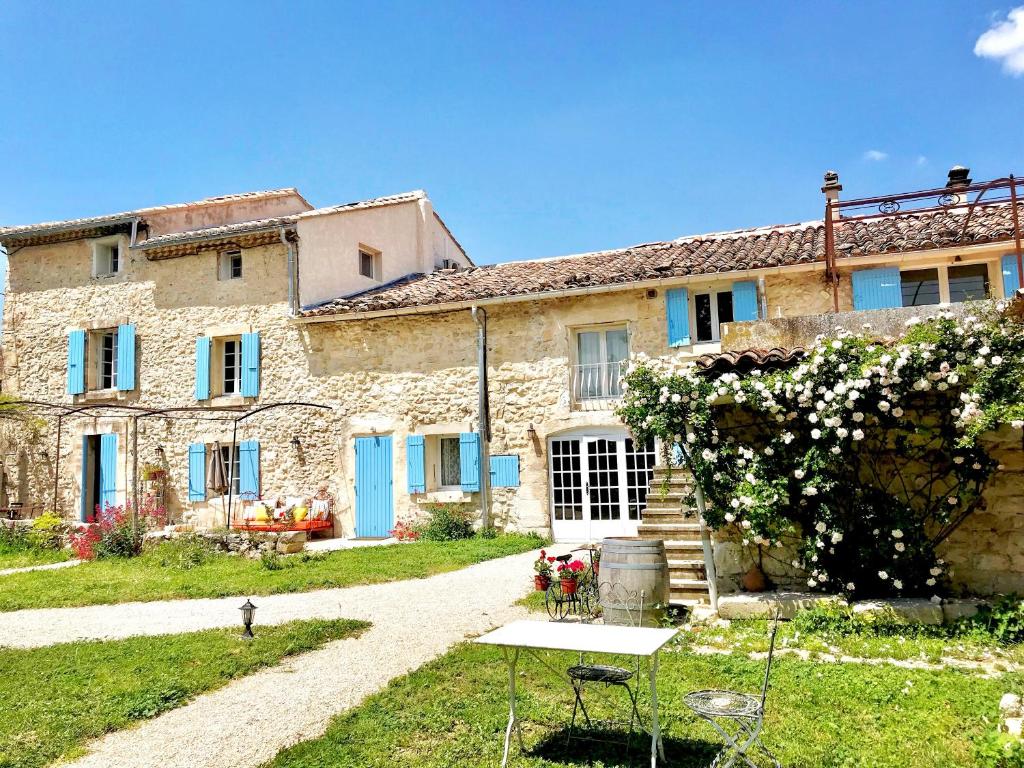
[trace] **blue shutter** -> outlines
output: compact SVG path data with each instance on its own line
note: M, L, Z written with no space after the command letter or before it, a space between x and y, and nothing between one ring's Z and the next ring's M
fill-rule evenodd
M259 498L260 488L260 447L258 441L243 441L239 446L239 460L240 464L239 475L239 493L250 498Z
M81 497L80 512L82 521L86 522L95 511L87 508L88 493L89 467L88 457L89 447L89 435L83 435L82 440L81 467Z
M677 347L691 344L690 336L688 300L688 292L686 288L668 289L665 294L668 334L668 342L670 347Z
M1001 266L1003 281L1004 297L1009 298L1021 287L1021 280L1018 271L1017 259L1015 254L1007 254L1002 257Z
M211 353L211 337L197 337L196 342L195 389L195 399L202 401L210 398L210 375Z
M498 455L490 457L490 481L491 487L519 487L519 457L515 455Z
M74 330L69 333L68 340L67 373L67 392L72 395L85 393L85 330Z
M407 476L408 494L425 493L425 472L424 439L423 435L408 435L406 441L407 467Z
M242 365L241 394L245 397L258 397L260 384L260 340L258 332L242 334Z
M117 340L117 389L123 391L133 391L136 386L136 341L135 326L130 324L118 325Z
M859 270L852 273L853 301L855 310L869 310L901 307L903 303L900 274L898 267L883 267L883 268Z
M753 321L758 319L758 309L757 286L755 281L734 282L732 286L733 308L733 319L738 322L745 321Z
M206 446L201 443L194 443L189 446L188 457L188 501L204 501L206 497Z
M101 509L105 509L109 506L117 505L116 490L117 462L117 434L101 434L100 439L100 477L99 502Z
M461 490L469 492L479 492L481 484L480 469L481 450L479 433L460 433L460 470Z

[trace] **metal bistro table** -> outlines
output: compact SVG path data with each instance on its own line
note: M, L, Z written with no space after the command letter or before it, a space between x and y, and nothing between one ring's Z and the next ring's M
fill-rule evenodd
M656 682L659 650L677 634L677 630L588 624L546 622L519 620L477 638L476 643L501 647L509 670L509 720L505 735L502 768L507 767L512 733L515 730L520 749L523 749L521 728L516 712L516 669L521 650L528 652L544 665L549 666L536 652L540 650L565 651L599 654L618 654L651 658L649 677L652 722L651 767L655 768L659 756L665 760L660 730Z

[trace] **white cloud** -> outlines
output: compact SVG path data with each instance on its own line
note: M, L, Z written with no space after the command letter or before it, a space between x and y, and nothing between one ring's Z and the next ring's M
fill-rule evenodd
M1024 5L1010 10L1006 20L996 22L977 39L974 49L975 56L993 59L1001 61L1003 71L1014 76L1024 75Z
M916 166L922 167L928 164L928 158L923 155L919 155L916 159Z
M876 149L870 149L864 152L863 157L864 160L878 162L886 160L890 156L886 152Z

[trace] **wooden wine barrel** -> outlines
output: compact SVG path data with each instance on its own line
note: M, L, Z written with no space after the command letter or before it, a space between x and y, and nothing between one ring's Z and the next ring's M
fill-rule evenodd
M667 610L669 595L669 573L665 547L663 540L647 540L621 537L603 539L599 573L599 586L605 624L638 625L639 595L643 593L642 627L658 627Z

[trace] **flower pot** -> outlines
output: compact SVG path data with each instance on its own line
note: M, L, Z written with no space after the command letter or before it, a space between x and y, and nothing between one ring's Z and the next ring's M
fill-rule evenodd
M534 579L535 591L546 591L551 584L550 576L541 574L535 574Z
M565 595L574 595L577 591L577 582L573 580L560 579L561 592Z
M767 578L761 569L755 564L746 572L742 578L741 583L744 591L756 593L765 591L768 587L768 582Z

